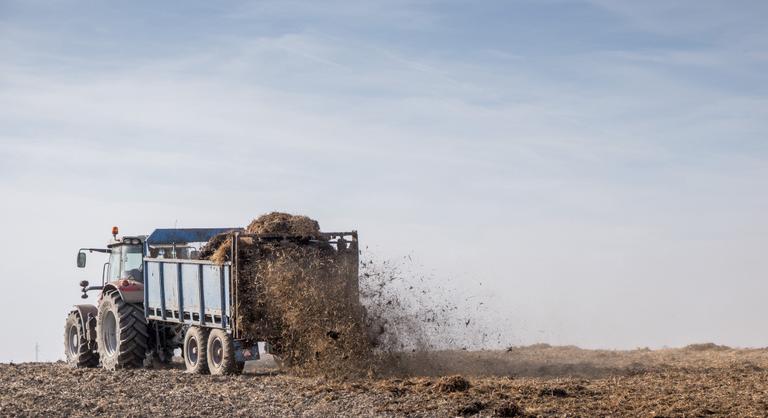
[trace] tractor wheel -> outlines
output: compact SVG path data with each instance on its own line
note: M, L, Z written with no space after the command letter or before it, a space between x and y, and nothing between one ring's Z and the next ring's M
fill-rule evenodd
M147 323L142 310L123 301L119 293L115 291L104 294L98 309L97 324L97 346L103 369L111 370L129 368L142 368L146 356L148 337Z
M94 367L98 366L99 355L91 349L86 334L81 317L78 311L72 311L68 316L65 324L64 341L65 355L67 364L71 367L78 368Z
M209 334L207 346L207 360L209 372L213 375L238 374L242 372L244 365L244 361L237 361L235 354L235 345L231 335L221 329L213 329Z
M208 330L200 327L192 326L187 331L184 336L183 355L186 366L187 372L198 374L208 374L207 350L208 338Z

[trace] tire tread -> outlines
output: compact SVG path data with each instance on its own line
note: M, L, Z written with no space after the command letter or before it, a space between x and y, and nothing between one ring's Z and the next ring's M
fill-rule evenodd
M148 335L147 322L141 309L122 300L118 292L114 291L104 294L104 298L99 307L99 319L102 318L102 309L109 309L114 313L117 321L118 345L115 355L108 356L102 344L98 344L103 367L109 370L133 368L142 368L147 353ZM101 342L103 332L100 320L97 324L97 331L98 341Z
M99 360L99 354L93 351L89 346L89 342L86 337L85 331L82 324L82 319L79 312L75 310L69 313L66 323L64 336L65 348L65 353L67 364L74 368L90 368L98 366ZM68 333L70 328L73 323L77 325L79 340L77 353L70 353L68 346Z

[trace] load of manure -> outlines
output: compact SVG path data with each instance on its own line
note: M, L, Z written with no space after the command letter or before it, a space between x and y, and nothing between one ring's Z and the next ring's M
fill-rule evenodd
M273 212L257 218L248 225L244 233L270 237L266 239L243 237L238 244L238 313L244 335L254 340L269 342L272 350L286 367L299 374L323 374L329 376L365 375L372 371L372 345L366 332L357 288L358 260L355 248L337 250L322 238L318 222L304 216L296 216L285 213ZM229 260L232 239L223 234L213 238L199 251L204 257L219 263Z

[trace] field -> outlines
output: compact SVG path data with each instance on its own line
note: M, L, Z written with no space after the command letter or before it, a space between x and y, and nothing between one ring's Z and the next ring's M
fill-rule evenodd
M405 355L392 376L334 382L320 377L297 377L279 373L266 361L249 364L245 375L228 377L188 375L179 367L108 372L97 369L71 369L60 363L0 364L0 416L346 416L648 416L768 416L768 349L732 349L711 344L701 344L678 349L618 351L589 350L541 345L498 351L463 352L457 351Z

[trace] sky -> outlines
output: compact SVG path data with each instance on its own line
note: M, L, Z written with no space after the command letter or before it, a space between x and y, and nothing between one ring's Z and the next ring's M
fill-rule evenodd
M427 277L437 296L475 316L478 326L502 336L495 344L549 343L620 349L673 346L704 342L751 347L767 347L768 279L768 3L761 1L662 0L352 1L179 1L151 2L0 0L0 228L4 233L0 312L6 319L0 361L32 361L38 343L40 361L63 358L63 324L71 305L80 303L79 280L99 281L101 258L93 254L85 271L75 268L77 248L105 245L115 224L126 234L147 234L160 227L225 227L245 224L262 213L279 210L311 215L327 230L358 230L367 256L407 261L414 277ZM485 344L465 335L472 347Z

